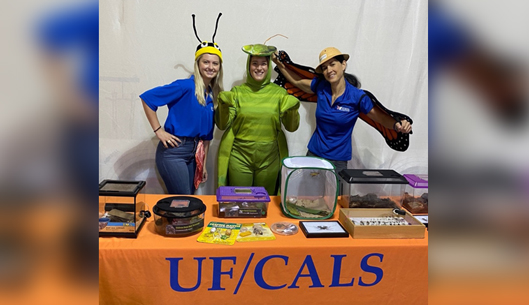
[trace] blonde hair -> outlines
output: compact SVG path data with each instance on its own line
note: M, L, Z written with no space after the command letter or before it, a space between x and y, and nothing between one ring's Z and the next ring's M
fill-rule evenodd
M206 88L205 87L204 82L199 69L198 63L203 55L200 55L196 60L194 64L195 94L200 104L204 106L206 105L204 94ZM217 106L217 101L218 95L223 89L223 76L222 61L220 61L220 67L217 76L213 78L210 84L212 91L213 96L212 97L215 109Z

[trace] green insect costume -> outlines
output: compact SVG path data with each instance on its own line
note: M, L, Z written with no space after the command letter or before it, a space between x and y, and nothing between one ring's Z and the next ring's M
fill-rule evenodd
M215 113L215 122L219 129L226 130L221 140L218 155L218 186L263 186L270 195L277 195L280 168L280 161L289 154L285 136L281 127L281 123L290 133L298 129L300 117L298 111L300 104L299 100L291 95L283 88L270 82L271 78L272 66L270 56L276 51L275 47L258 44L243 46L243 51L248 54L247 65L247 82L241 85L233 87L231 91L224 91L219 94L218 107ZM268 71L263 80L258 82L252 77L249 69L252 56L268 56Z

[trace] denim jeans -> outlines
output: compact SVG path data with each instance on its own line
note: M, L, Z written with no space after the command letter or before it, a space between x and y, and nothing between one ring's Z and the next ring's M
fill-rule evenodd
M161 142L159 142L156 152L156 165L169 194L192 195L194 194L195 190L193 182L196 166L195 154L199 138L178 137L182 142L176 147L165 148Z
M328 161L332 163L335 167L335 173L338 175L341 170L346 169L347 169L347 161L332 160L326 159ZM320 157L310 151L308 151L306 155L307 156L309 156ZM321 156L320 158L322 158ZM323 159L325 159L324 157Z
M347 162L349 161L330 160L326 159L328 161L332 163L335 167L335 172L338 178L338 195L343 195L344 185L343 187L343 182L340 177L339 172L344 169L347 169ZM313 153L309 150L306 155L306 156L310 156L319 157Z

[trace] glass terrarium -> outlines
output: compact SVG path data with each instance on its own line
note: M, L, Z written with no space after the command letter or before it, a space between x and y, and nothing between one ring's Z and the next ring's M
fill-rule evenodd
M290 217L301 219L325 219L329 218L333 215L336 208L338 188L338 181L333 164L323 158L304 156L297 157L287 157L282 160L281 183L281 207L284 214Z
M266 217L270 200L268 193L264 187L251 187L229 186L220 186L217 190L216 194L218 203L218 216L228 218L257 218Z
M144 191L145 181L104 180L99 185L99 236L118 237L127 237L136 238L147 218L151 216L145 202L145 195Z
M402 199L402 206L412 214L428 214L428 175L420 175L406 174L402 175L407 179L408 183L406 186L404 195Z
M339 174L344 190L340 200L340 205L344 208L400 208L400 204L403 196L405 187L409 182L402 175L393 170L385 169L344 169Z

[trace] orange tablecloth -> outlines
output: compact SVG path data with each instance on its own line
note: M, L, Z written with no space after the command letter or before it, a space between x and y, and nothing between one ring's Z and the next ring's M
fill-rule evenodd
M311 304L428 304L428 233L424 239L367 239L339 238L306 238L302 232L292 236L276 235L276 241L238 242L231 246L196 242L199 234L187 237L177 238L163 237L155 232L154 220L151 216L136 239L99 237L99 280L100 304ZM207 205L205 227L211 221L239 223L264 222L270 225L279 221L289 221L298 225L298 220L285 217L279 209L280 197L272 197L267 218L218 218L216 196L197 196ZM151 207L165 195L146 195L146 202ZM338 208L331 219L338 220Z

